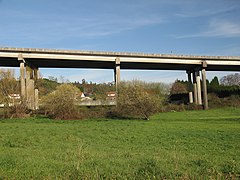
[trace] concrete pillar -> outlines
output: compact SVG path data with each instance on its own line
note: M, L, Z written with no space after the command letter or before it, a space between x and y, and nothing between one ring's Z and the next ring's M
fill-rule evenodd
M193 103L193 99L192 86L191 73L192 72L187 72L188 76L188 84L189 98L189 103L192 104Z
M202 69L202 83L203 97L203 101L204 109L207 110L208 108L208 103L207 90L206 75L206 69Z
M26 98L28 99L29 94L28 96L29 92L27 90L28 85L29 87L30 77L30 72L28 71L26 71Z
M197 90L197 97L198 103L196 104L201 105L202 105L201 89L201 80L199 70L196 71L196 76Z
M119 90L118 90L120 82L120 59L118 56L115 60L114 76L115 81L116 95L116 106L118 106L118 94Z
M39 108L39 93L38 89L35 89L35 97L34 95L35 99L34 98L35 105L34 106L35 110L38 110Z
M25 65L22 61L20 64L20 81L21 91L21 95L22 101L24 101L26 97L26 89L25 74Z
M115 65L114 74L115 80L116 90L118 93L118 88L120 81L120 59L118 56L115 61Z
M30 99L29 101L30 91L30 72L28 71L26 71L26 104L29 109L30 107L29 103Z
M35 99L35 92L34 88L35 90L34 80L32 79L33 77L33 70L28 66L27 65L26 74L26 97L27 107L32 110L36 109L35 108L34 106L36 105L34 103Z
M31 66L27 66L26 69L26 99L27 107L32 110L36 110L39 109L39 102L38 97L39 99L39 93L38 89L35 88L37 80L39 76L39 72L38 68L34 68L34 70Z
M39 69L38 68L34 68L34 79L36 83L39 78Z
M193 90L194 100L194 104L198 104L197 94L197 90L196 77L196 72L193 72Z
M34 80L32 79L30 79L28 88L29 94L28 98L29 102L28 101L29 105L29 109L34 110L35 110L35 106L34 108L35 104L34 102L35 98L34 84Z
M33 70L30 66L26 66L26 72L27 70L30 74L30 79L33 79L34 75L34 71Z

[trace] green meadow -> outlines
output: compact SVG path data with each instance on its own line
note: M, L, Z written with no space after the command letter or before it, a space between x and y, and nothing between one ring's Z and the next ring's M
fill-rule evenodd
M149 121L139 120L101 119L77 120L65 121L53 120L43 117L39 117L24 119L0 120L0 179L236 179L240 178L240 109L234 108L226 108L206 111L191 111L162 113L152 116Z

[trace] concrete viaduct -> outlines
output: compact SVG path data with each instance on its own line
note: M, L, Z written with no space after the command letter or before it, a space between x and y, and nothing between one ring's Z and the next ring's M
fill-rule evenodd
M9 67L20 67L21 98L26 100L27 104L30 109L38 109L38 89L35 89L35 82L38 78L39 68L87 68L110 69L114 69L116 88L120 81L120 69L156 70L185 70L188 76L189 86L189 103L194 103L198 105L203 105L204 109L208 109L207 87L206 82L206 71L240 71L240 56L204 56L156 54L134 53L106 52L86 51L64 50L41 49L25 48L0 48L0 66Z

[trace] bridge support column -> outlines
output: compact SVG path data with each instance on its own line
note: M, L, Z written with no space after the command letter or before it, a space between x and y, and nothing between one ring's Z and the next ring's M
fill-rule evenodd
M36 109L34 107L34 103L35 95L34 88L35 84L34 86L33 73L33 69L31 67L27 66L26 69L26 93L27 107L32 110Z
M115 80L116 92L118 92L118 88L120 81L120 59L118 56L115 61L115 65L114 74Z
M208 102L207 91L206 76L206 70L204 69L202 69L202 83L203 97L203 101L204 109L207 110L208 108Z
M118 95L119 91L120 77L120 59L118 56L115 60L114 76L115 81L116 95L116 106L118 106Z
M21 97L23 101L25 100L26 96L26 89L25 74L25 65L22 61L20 64L20 79L21 93Z
M191 72L188 72L187 70L188 78L188 84L189 98L189 103L192 104L193 103L193 99L192 86L193 86L191 78Z
M197 89L197 96L198 102L197 103L198 105L202 105L202 101L201 90L201 80L199 70L196 71L196 75Z
M34 68L33 72L34 70L34 79L36 83L39 78L39 69L38 68Z
M207 85L206 80L207 82L206 75L206 71L207 63L205 62L203 62L202 77L202 83L203 97L203 101L204 109L207 110L208 108L208 102L207 89Z
M32 110L36 110L39 109L39 102L38 97L39 99L39 93L38 89L35 88L36 84L37 81L39 76L39 72L38 68L33 68L29 66L27 66L26 69L26 93L27 107Z
M195 71L191 74L193 74L193 90L194 100L194 104L198 104L197 93L197 89L196 76L196 72Z
M25 74L25 62L21 53L19 53L18 56L18 61L20 61L20 81L21 97L22 101L25 101L26 95L26 89Z
M34 101L35 105L34 103L35 109L36 110L40 109L39 108L39 90L37 89L36 88L34 94L35 92L34 97L35 98Z

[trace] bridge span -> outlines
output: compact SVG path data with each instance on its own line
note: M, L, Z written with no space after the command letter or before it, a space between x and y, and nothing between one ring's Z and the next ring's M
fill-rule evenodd
M200 105L204 104L204 109L208 109L207 89L206 82L206 71L240 71L240 56L201 56L185 55L163 54L130 53L120 52L108 52L88 51L66 50L40 49L28 48L12 48L4 47L0 49L0 66L9 67L20 67L21 95L24 100L25 98L30 109L34 109L38 108L38 90L34 88L34 83L38 78L38 72L39 68L86 68L109 69L114 69L116 88L120 81L120 69L158 70L185 70L188 75L189 87L189 103L194 103Z

